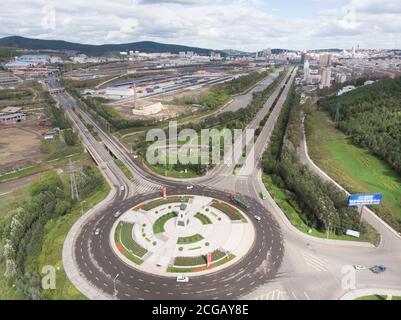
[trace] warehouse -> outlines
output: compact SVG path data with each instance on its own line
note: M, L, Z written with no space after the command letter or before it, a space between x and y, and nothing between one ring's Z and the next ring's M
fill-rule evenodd
M0 113L0 124L13 124L24 121L26 120L26 116L25 114L21 112L21 108L13 107L5 107Z

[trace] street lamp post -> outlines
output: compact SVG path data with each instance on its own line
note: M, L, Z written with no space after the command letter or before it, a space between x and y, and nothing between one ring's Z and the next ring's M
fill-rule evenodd
M116 285L116 281L119 276L119 274L117 274L113 281L114 287L114 296L118 295L117 294Z
M83 209L83 203L86 203L85 199L84 201L81 201L80 205L81 203L81 216L82 216L84 212Z

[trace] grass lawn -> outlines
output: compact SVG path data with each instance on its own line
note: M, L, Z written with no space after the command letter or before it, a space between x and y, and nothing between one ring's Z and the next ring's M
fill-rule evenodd
M131 180L133 178L133 174L132 173L121 160L117 159L114 160L114 161L116 164L128 179Z
M188 202L191 197L184 197L172 196L174 197L169 197L166 199L159 199L151 201L143 205L142 209L146 211L148 211L162 205L176 203L178 204L182 202Z
M228 216L231 220L235 221L240 220L244 220L242 221L246 222L246 220L238 210L231 206L225 203L220 202L215 200L214 199L210 205L212 207L219 210Z
M297 205L297 204L290 201L285 192L274 184L270 176L263 174L263 181L266 187L270 194L281 209L285 214L293 226L295 226L298 230L316 237L323 238L327 238L327 234L318 230L307 225L302 218L302 214L301 210ZM351 237L346 235L340 236L334 234L330 234L328 238L334 240L361 241L365 242L369 242L377 246L380 241L380 236L370 225L366 224L367 230L366 234L362 234L360 238Z
M200 234L196 234L191 236L185 237L179 237L177 240L177 244L190 244L198 242L204 239Z
M366 296L355 299L357 300L387 300L387 296L377 295L372 295L370 296ZM392 300L401 300L401 297L392 297L391 301Z
M0 176L0 182L7 182L39 173L44 172L67 165L69 160L73 161L89 159L88 155L82 152L79 153L72 156L62 158L58 160L52 160L31 166L12 172Z
M201 221L201 222L203 225L212 224L212 222L207 216L203 214L198 212L199 213L196 213L194 217Z
M158 219L156 221L153 225L153 233L155 234L162 233L165 231L164 228L165 223L169 220L177 216L177 214L173 212L171 212L169 213L164 215Z
M123 222L120 222L116 230L116 235L117 241L123 245L124 249L128 250L135 255L141 258L145 255L148 251L142 247L133 239L132 232L134 225L134 224L127 223Z
M335 128L327 113L320 111L316 111L312 115L307 117L306 123L309 154L316 164L342 186L352 193L383 193L383 205L371 207L375 212L398 231L401 231L401 177L396 173L384 162L369 153L368 151L353 145L349 139L340 131Z
M194 171L187 168L187 172L181 170L177 170L173 168L173 166L166 166L158 164L154 165L150 165L149 163L145 162L146 166L152 171L162 176L179 179L187 179L199 177L201 176Z

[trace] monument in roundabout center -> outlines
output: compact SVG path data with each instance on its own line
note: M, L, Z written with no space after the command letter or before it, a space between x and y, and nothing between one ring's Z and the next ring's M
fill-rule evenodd
M186 203L181 203L181 204L177 213L176 226L178 227L182 227L184 228L188 226L189 222L188 212L187 205Z

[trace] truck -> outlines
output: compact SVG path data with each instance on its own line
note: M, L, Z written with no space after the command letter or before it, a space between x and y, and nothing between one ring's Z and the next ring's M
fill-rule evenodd
M249 209L250 206L246 199L242 196L237 194L238 195L232 194L230 196L230 200L235 203L239 205L245 209Z
M266 191L262 191L261 193L260 191L260 195L263 200L266 200L268 197L268 193Z

